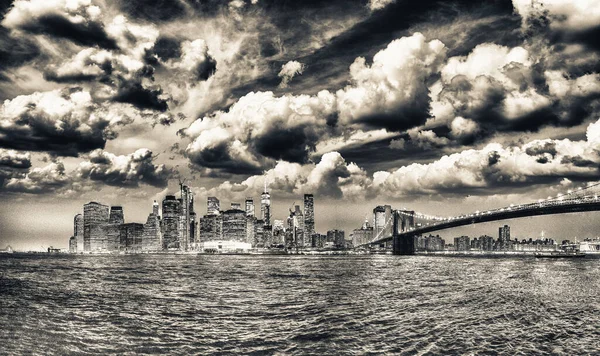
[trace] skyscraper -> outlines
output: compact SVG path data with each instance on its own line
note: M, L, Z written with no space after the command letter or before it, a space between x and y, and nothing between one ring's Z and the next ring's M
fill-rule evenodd
M207 200L207 215L218 215L220 212L220 203L218 198L214 197L208 197Z
M312 237L315 232L314 209L314 199L313 194L304 194L304 229L303 233L304 243L303 245L306 247L312 247Z
M180 247L179 235L180 213L180 201L173 195L167 195L162 203L163 223L163 249L179 249Z
M265 186L264 191L261 196L261 219L263 220L265 225L271 225L271 198L268 189L266 181L265 182Z
M499 228L499 241L503 242L507 242L510 241L510 226L506 225L505 225Z
M76 252L83 252L84 250L84 222L83 215L81 214L76 214L74 218L74 235L76 242Z
M299 205L296 205L293 213L294 235L295 233L294 240L298 247L306 247L304 237L304 217Z
M254 217L255 215L255 210L253 198L249 197L245 199L245 206L246 216L250 216Z
M246 218L245 211L237 209L230 209L222 213L222 239L231 241L246 242Z
M180 184L180 210L179 239L180 243L179 248L182 250L188 250L190 242L190 215L193 210L193 198L192 193L189 187L181 183Z
M155 216L160 217L159 209L159 205L157 201L155 200L154 199L153 206L153 212L152 212Z
M84 205L83 223L84 227L84 251L94 251L106 249L106 244L105 235L102 226L108 223L109 217L109 207L105 205L95 202L91 202Z
M123 208L120 206L111 206L110 211L109 220L109 224L123 224L124 222L124 217Z
M221 240L222 228L222 215L214 215L207 214L200 219L199 224L199 242L204 242L217 240Z
M149 214L146 222L143 227L141 249L145 251L156 251L162 249L161 239L160 220L158 216L154 212L155 210L153 205L153 212Z

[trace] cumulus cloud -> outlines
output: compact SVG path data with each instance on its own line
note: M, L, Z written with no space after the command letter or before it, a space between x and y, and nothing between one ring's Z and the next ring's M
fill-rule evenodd
M282 159L291 162L306 162L310 152L314 151L318 140L327 133L327 122L335 109L335 96L325 90L314 96L303 95L297 96L288 95L276 98L272 92L249 93L243 97L226 112L219 111L214 114L195 121L191 126L183 131L184 135L191 137L192 141L186 149L186 154L193 163L203 167L220 169L232 173L256 172L261 171L275 160Z
M164 164L159 165L155 165L153 161L152 151L144 148L127 155L116 155L99 149L90 153L89 160L81 163L78 168L76 173L79 179L89 179L93 181L98 181L111 186L130 187L136 187L141 183L157 187L164 187L168 184L168 180L172 173Z
M360 57L356 59L350 68L352 84L344 89L337 92L338 108L341 121L345 123L360 123L368 126L393 130L402 130L423 124L430 115L429 86L433 77L438 74L446 56L446 48L442 42L438 40L427 41L421 33L416 33L409 37L404 37L393 41L383 50L377 53L373 58L373 63L369 66L364 58Z
M297 61L290 61L284 64L283 63L281 70L278 75L282 80L279 86L283 88L286 88L291 80L297 75L301 75L304 69L304 64Z
M216 61L212 56L205 41L201 39L199 39L192 41L187 41L183 42L181 47L182 57L178 66L188 71L194 75L194 79L199 80L206 80L216 71Z
M61 162L53 162L43 167L37 167L32 169L22 176L10 178L4 184L3 190L11 192L17 192L37 194L47 193L67 186L70 182L70 177L66 174L64 164Z
M323 197L329 197L339 199L343 198L352 200L365 198L366 188L370 185L370 180L366 172L355 164L346 162L339 152L330 152L322 156L320 162L302 165L295 163L280 161L272 168L259 175L251 176L239 183L232 183L228 181L204 193L208 194L222 196L238 199L252 195L261 194L266 180L273 195L281 197L290 197L305 193L313 193Z
M20 152L13 150L0 149L0 166L4 167L15 168L27 168L31 167L31 155L26 152Z
M475 193L486 194L497 188L513 187L558 181L563 178L578 179L590 179L597 177L600 158L598 151L600 143L600 121L588 126L586 141L557 140L535 140L520 146L505 147L497 143L491 143L480 149L470 149L457 153L444 156L433 162L425 164L414 163L389 172L381 171L374 173L372 189L382 196L401 196L438 193L453 194Z
M562 30L579 31L587 30L598 27L600 23L600 1L596 0L579 0L575 1L567 0L512 0L515 9L523 18L525 22L532 17L545 16L549 17L551 23L551 27Z
M131 119L121 114L116 107L108 107L99 105L94 102L89 92L78 89L66 89L46 92L36 92L30 95L22 95L10 100L6 100L0 109L0 146L22 150L35 151L45 151L60 155L76 156L81 152L87 152L96 148L103 148L107 140L116 137L116 127L129 124Z
M101 20L102 11L100 7L92 4L91 0L77 0L73 1L61 0L16 0L2 22L3 26L10 29L25 31L30 33L47 35L67 39L84 46L97 46L110 49L117 49L117 42L108 35Z

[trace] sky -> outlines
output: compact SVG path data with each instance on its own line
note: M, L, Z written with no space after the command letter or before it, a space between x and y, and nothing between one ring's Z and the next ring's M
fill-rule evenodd
M376 205L388 204L429 214L447 216L535 201L599 181L600 153L600 0L424 1L390 0L336 0L326 1L252 0L215 1L185 0L20 0L0 2L0 246L24 250L67 246L73 218L89 200L124 207L126 222L144 222L154 201L178 190L178 181L185 181L195 194L197 212L206 213L206 196L218 196L223 208L252 196L258 202L266 180L271 191L275 219L284 219L291 205L301 204L303 193L314 193L317 232L338 228L348 231L360 227ZM600 226L598 212L508 221L517 237L574 238L595 237ZM441 232L447 240L459 235L496 234L500 222Z

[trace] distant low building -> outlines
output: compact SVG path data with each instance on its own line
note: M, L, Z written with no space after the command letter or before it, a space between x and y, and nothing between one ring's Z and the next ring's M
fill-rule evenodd
M470 238L467 236L459 236L461 237L456 237L454 238L454 242L455 250L458 251L469 251L470 249Z

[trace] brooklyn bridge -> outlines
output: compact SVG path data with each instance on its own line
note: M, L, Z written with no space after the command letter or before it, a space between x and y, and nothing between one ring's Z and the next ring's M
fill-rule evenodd
M600 199L599 195L600 183L596 183L570 191L566 193L529 203L517 205L512 204L508 206L491 210L477 211L463 215L446 217L432 216L404 209L400 210L393 210L391 216L386 222L386 226L391 225L392 229L384 229L369 242L358 247L374 246L392 242L393 253L400 255L410 255L415 253L414 240L416 236L437 231L474 224L510 219L545 215L600 211ZM415 226L415 219L423 220L423 223Z

